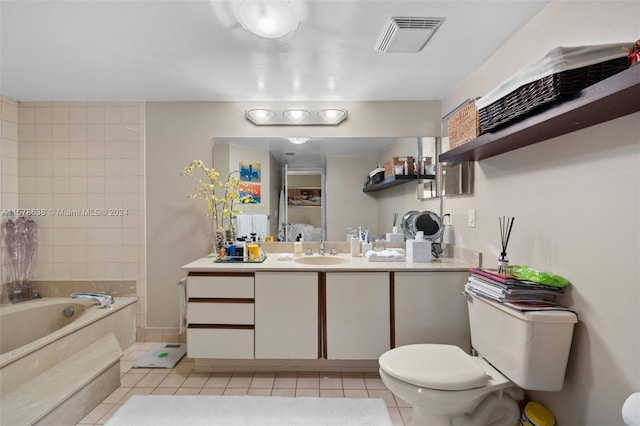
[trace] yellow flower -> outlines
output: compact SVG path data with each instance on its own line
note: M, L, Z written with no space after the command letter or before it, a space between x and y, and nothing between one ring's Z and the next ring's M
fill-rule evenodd
M193 194L187 196L192 199L201 198L206 202L209 211L207 216L212 218L215 226L217 230L221 230L230 229L235 231L232 217L242 213L242 210L237 208L235 204L250 204L255 203L251 195L240 196L241 190L246 192L246 188L242 186L240 181L234 172L230 173L226 181L220 180L220 173L213 168L207 168L201 160L194 160L192 163L185 167L180 174L186 177L190 177L195 180L196 184ZM206 181L193 175L196 169L201 169L206 179ZM225 193L221 196L220 194L216 195L216 188Z

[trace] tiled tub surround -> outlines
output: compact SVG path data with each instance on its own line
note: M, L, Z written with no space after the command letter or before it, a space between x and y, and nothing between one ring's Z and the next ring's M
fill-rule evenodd
M18 103L6 97L0 96L0 205L0 209L14 209L18 207L18 159L19 155L18 142ZM0 282L6 282L10 276L10 265L8 257L3 250L0 254Z
M2 423L23 422L14 417L25 413L32 420L48 414L49 419L71 423L80 419L119 385L119 366L117 362L122 349L131 346L135 341L135 297L116 297L113 309L102 309L90 300L74 300L66 298L48 298L0 307L1 338L8 338L17 333L26 335L33 333L35 341L27 342L16 348L10 347L20 343L3 341L0 347L11 349L0 356L0 395L2 399ZM31 328L44 327L50 322L43 317L48 314L59 316L68 305L79 311L87 307L76 319L67 324L60 324L61 328L37 331Z
M33 291L43 298L58 297L68 297L73 293L80 292L107 293L115 297L137 297L137 286L135 281L30 281ZM7 284L2 284L2 294L0 297L0 305L7 304Z
M136 102L17 102L17 181L18 205L2 205L3 208L38 209L45 214L34 217L39 227L38 250L31 269L30 281L136 281L138 303L137 322L140 327L146 326L146 296L144 230L144 172L145 104ZM115 212L104 216L74 215L83 209L102 209ZM6 273L2 277L3 284L8 281Z

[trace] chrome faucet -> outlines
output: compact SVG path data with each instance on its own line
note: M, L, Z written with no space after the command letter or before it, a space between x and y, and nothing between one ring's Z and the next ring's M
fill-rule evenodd
M321 240L320 242L319 249L319 255L324 255L324 241Z
M70 298L87 298L95 300L100 303L100 307L103 309L111 308L114 303L114 299L110 294L104 293L72 293Z

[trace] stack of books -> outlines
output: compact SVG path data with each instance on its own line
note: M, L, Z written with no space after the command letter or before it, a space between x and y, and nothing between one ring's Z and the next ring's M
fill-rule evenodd
M516 309L523 310L567 309L557 303L556 299L563 294L563 289L520 279L508 274L499 273L497 270L488 269L472 268L469 280L465 287L469 291L473 293L499 302Z

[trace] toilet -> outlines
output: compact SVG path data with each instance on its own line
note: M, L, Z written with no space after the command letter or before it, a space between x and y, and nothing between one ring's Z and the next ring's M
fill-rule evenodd
M558 391L562 388L574 328L577 318L574 312L559 310L533 311L522 312L488 299L477 296L467 290L465 294L467 298L472 348L479 354L472 357L457 346L436 344L415 344L398 347L384 353L379 359L379 372L383 382L391 392L412 406L412 425L417 426L496 426L517 424L520 414L518 405L512 395L517 395L521 390Z

